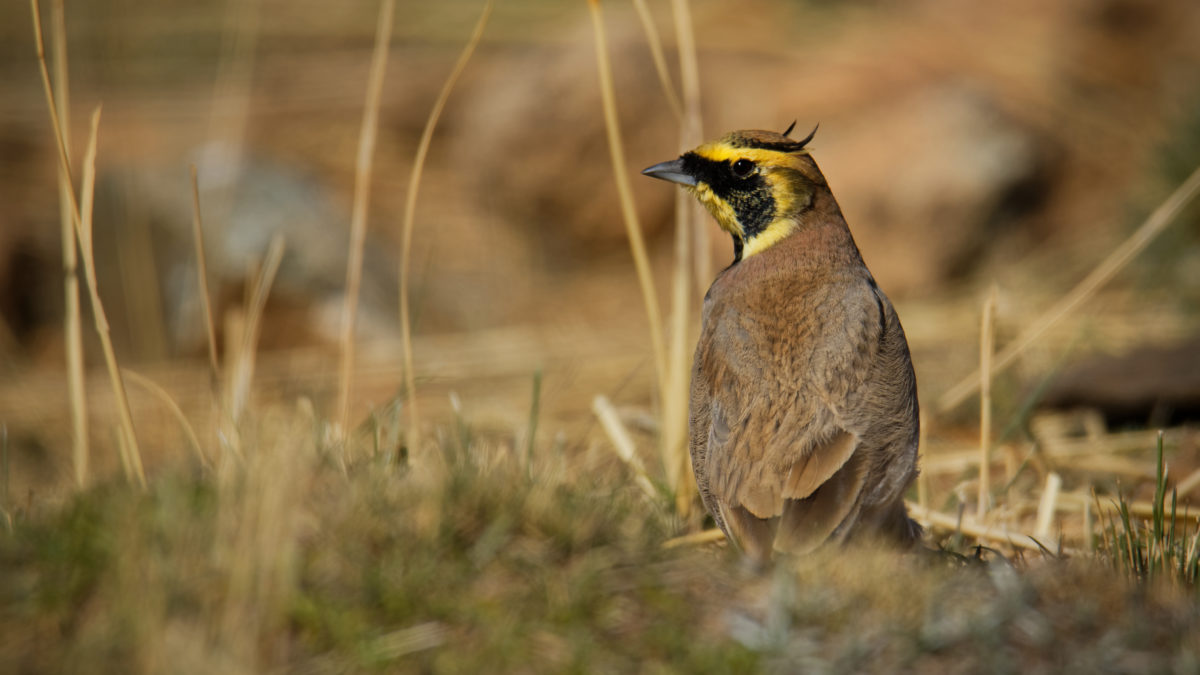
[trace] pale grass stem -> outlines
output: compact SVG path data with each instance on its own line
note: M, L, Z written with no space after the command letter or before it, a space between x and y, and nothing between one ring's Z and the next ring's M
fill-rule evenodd
M92 304L95 326L101 342L108 371L119 411L120 432L126 440L118 444L123 450L122 461L129 469L126 476L145 488L145 479L131 413L112 345L105 313L98 292L91 241L92 210L91 205L94 193L96 148L100 115L100 106L92 114L90 136L85 159L85 171L82 188L87 213L83 212L73 190L68 191L72 221L85 266L85 276ZM65 173L68 183L74 184L63 130L46 62L39 1L31 0L37 59L55 138L60 170Z
M997 299L997 287L993 284L983 304L980 340L980 385L981 389L980 404L980 467L977 509L978 517L982 520L986 515L990 506L990 461L992 449L992 379L993 375L992 360L994 349L994 322Z
M393 23L395 0L382 0L377 21L374 49L368 77L368 84L359 138L355 169L354 189L342 327L340 338L340 360L336 423L336 434L340 437L347 433L349 426L350 395L355 356L355 335L365 242L374 150L377 136L379 110ZM343 436L342 441L343 450L339 455L344 467L345 457L345 440Z
M1009 366L1050 328L1078 308L1152 242L1200 192L1200 168L1197 168L1167 199L1162 202L1134 233L1115 249L1077 285L1024 330L995 357L993 372L999 372ZM970 375L942 395L938 402L937 409L939 413L946 413L960 404L977 391L981 377L977 372Z
M661 40L652 15L645 0L633 0L634 7L642 24L655 68L662 90L670 108L676 119L682 122L684 114L682 105L675 89L665 57Z
M982 524L965 514L954 516L930 509L911 502L905 502L912 517L931 528L943 531L956 532L984 541L999 542L1030 550L1044 550L1043 546L1034 538L1024 534L998 530L995 526Z
M693 23L688 0L672 0L671 4L679 56L683 110L680 151L687 151L702 141L701 101L699 68ZM698 296L703 296L712 280L711 244L702 208L696 200L686 199L684 210L695 234L692 271ZM677 227L681 226L686 218L677 215ZM679 194L678 198L683 199L687 196ZM677 214L681 210L677 201Z
M688 348L690 308L692 296L692 287L688 264L692 238L687 206L678 202L675 238L675 264L672 282L672 305L668 351L667 386L663 396L662 457L668 483L674 495L676 512L685 518L690 512L695 492L689 473L689 456L687 442L689 393L688 380L690 373L690 352ZM687 197L682 190L676 190L676 197Z
M670 549L688 546L693 546L719 542L725 540L724 532L719 529L709 529L676 537L669 539L662 544L662 549Z
M1040 540L1046 540L1050 535L1054 515L1057 509L1057 504L1062 482L1061 475L1052 471L1047 474L1039 502L1035 523L1034 537Z
M608 436L618 456L633 471L635 482L642 491L653 501L657 501L659 496L648 476L644 465L636 452L636 448L617 412L605 396L597 395L593 400L592 409L605 432Z
M1191 473L1177 484L1176 488L1179 495L1183 496L1189 493L1197 487L1200 486L1200 468Z
M663 459L671 489L675 496L676 513L684 517L688 515L694 502L695 486L690 478L687 442L688 384L691 351L688 345L693 282L696 286L695 292L702 295L710 279L710 253L699 204L682 190L676 190L675 247L675 262L672 291L671 340L669 347L668 387L664 399L664 416ZM699 75L692 20L688 0L673 0L672 5L680 59L683 106L680 134L680 153L685 151L701 142Z
M191 164L190 171L193 205L193 243L196 254L197 273L202 309L206 332L211 379L214 384L218 381L220 371L217 354L216 338L209 283L208 282L206 256L198 184L197 166Z
M235 362L231 389L230 410L231 420L236 426L249 403L250 391L254 373L261 320L274 279L281 263L285 247L285 241L282 234L276 232L270 243L260 271L255 280L247 309L245 324Z
M82 326L76 240L73 227L72 203L73 187L69 173L60 166L58 172L59 179L60 233L64 278L64 332L68 393L71 404L72 448L74 475L77 487L83 487L87 481L89 458L89 432L87 422L87 406L82 339ZM65 153L70 156L69 87L64 0L54 0L51 9L51 36L54 77L53 85L59 118L62 122L62 134Z
M233 394L242 368L244 336L246 332L245 305L229 308L223 317L224 359L223 386L219 388L221 414L218 424L218 436L222 450L229 449L239 462L244 462L241 439L235 414L235 403ZM225 461L225 455L223 451L218 458L218 468L220 475L232 469L232 464Z
M1083 516L1083 533L1085 549L1090 552L1094 552L1095 548L1095 539L1093 535L1094 529L1094 520L1091 500L1086 499L1082 500ZM1089 490L1094 500L1094 489L1089 488Z
M93 241L93 206L98 130L101 111L99 105L92 114L90 136L84 162L83 175L81 223L79 230L80 244L95 322L115 398L118 406L120 424L119 428L124 438L121 448L127 453L125 460L140 487L146 488L146 480L131 410L111 338L108 320L99 295L95 269Z
M126 378L140 386L160 400L179 424L200 464L206 469L211 469L212 465L207 457L193 428L180 407L165 389L149 378L124 367L121 372Z
M641 228L633 201L618 118L601 7L599 0L588 0L594 32L598 74L609 149L620 206L630 245L648 322L660 400L665 399L667 388L667 354L661 324L662 316Z
M493 0L488 0L485 5L469 39L438 95L422 133L414 159L404 206L399 283L401 335L404 370L405 395L408 415L408 427L405 432L406 444L411 458L419 452L420 433L419 428L420 419L417 407L409 294L412 239L415 221L416 201L426 158L435 128L452 90L480 40L493 7Z
M599 0L588 0L595 37L598 76L610 156L621 209L647 316L660 400L662 405L662 456L669 486L676 496L676 509L685 514L690 504L690 494L685 493L680 477L685 473L676 457L682 454L684 435L682 425L686 424L686 408L681 402L683 396L674 392L677 375L681 371L668 353L661 325L662 316L640 224L634 204L627 168L616 105L602 12ZM686 338L686 314L673 312L672 353L679 341ZM686 297L681 303L677 286L673 298L676 307L686 313ZM686 247L686 232L682 242ZM680 240L677 235L677 253Z

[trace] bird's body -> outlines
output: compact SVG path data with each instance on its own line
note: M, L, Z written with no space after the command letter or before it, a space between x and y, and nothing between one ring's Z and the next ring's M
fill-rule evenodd
M916 476L918 414L915 383L907 343L895 311L868 271L822 174L799 142L771 132L736 132L645 172L687 185L734 237L737 260L717 276L706 296L692 376L689 428L692 465L704 504L720 528L751 557L765 561L776 551L803 553L829 541L840 541L868 529L908 543L919 537L920 528L906 516L902 493Z

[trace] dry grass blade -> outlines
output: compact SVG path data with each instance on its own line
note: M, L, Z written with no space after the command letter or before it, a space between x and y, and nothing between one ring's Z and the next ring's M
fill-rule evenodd
M74 181L67 149L67 143L54 92L46 61L39 0L30 0L35 38L35 48L52 127L55 137L61 171L65 172L68 184L73 188L67 191L67 196L70 202L71 217L77 236L80 225L80 210L73 186Z
M66 359L68 392L71 403L72 453L76 485L82 487L86 484L89 464L89 439L82 339L82 325L76 239L73 226L72 202L73 188L69 173L60 167L58 172L59 178L60 233L64 276L64 336ZM64 0L54 0L51 10L51 30L54 77L53 84L58 114L63 126L62 131L64 150L70 156L69 85Z
M179 424L201 465L210 470L213 466L204 452L199 440L192 426L187 419L183 411L167 391L149 378L129 369L122 369L123 375L131 381L136 383L158 398L167 408Z
M676 92L665 57L661 41L651 13L644 0L633 0L633 4L642 24L662 90L676 119L682 121L684 115L682 105Z
M990 461L992 446L992 406L991 389L993 372L992 365L992 358L994 350L994 320L997 298L997 288L993 285L983 305L980 342L980 384L981 388L980 407L980 473L977 508L980 519L986 515L990 505Z
M426 122L414 160L406 197L403 220L399 284L401 332L404 367L405 401L408 412L408 427L406 431L406 442L410 456L418 451L420 417L417 409L409 293L412 237L414 228L416 201L426 157L437 123L456 82L465 68L481 38L493 7L493 0L488 0L485 5L470 37L442 88Z
M663 407L664 428L663 443L663 459L670 487L675 495L676 512L686 518L694 503L695 487L690 478L687 442L688 385L691 352L687 341L690 323L690 309L693 303L692 284L696 282L696 293L702 293L710 280L708 238L703 228L703 219L699 203L681 190L676 190L675 245L675 263L672 282L671 335L668 357L668 378ZM699 76L689 7L686 0L677 1L672 4L679 49L683 97L683 111L680 133L680 152L686 151L700 142Z
M207 272L207 267L198 184L197 168L192 164L190 171L193 202L193 242L196 253L197 274L208 345L209 363L214 384L218 381L220 371L218 362L215 330Z
M1200 485L1200 469L1197 469L1190 474L1177 484L1176 488L1180 496L1186 495Z
M1024 534L998 531L994 527L980 524L965 515L960 518L922 507L912 502L906 502L911 516L929 527L946 531L960 531L966 535L981 540L1003 543L1030 550L1044 551L1045 547L1034 538Z
M355 335L366 232L373 159L378 127L378 116L393 23L395 0L383 0L377 21L377 28L356 158L354 190L343 316L340 344L341 353L336 421L338 434L344 434L348 428L351 382L355 359Z
M1148 519L1154 517L1155 507L1154 503L1145 501L1137 501L1133 502L1122 502L1129 515ZM1123 505L1110 501L1100 501L1098 506L1098 510L1107 514L1119 513ZM1200 510L1194 511L1185 510L1175 513L1175 519L1184 520L1200 520Z
M644 465L636 452L635 446L613 406L603 395L597 395L593 400L592 408L618 455L634 472L635 482L652 500L658 500L658 494L648 476Z
M1123 268L1170 224L1184 207L1192 201L1200 191L1200 168L1197 168L1143 223L1140 227L1077 285L1028 327L998 354L993 365L994 372L999 372L1014 362L1018 356L1041 337L1047 330L1076 309ZM939 399L937 408L940 413L945 413L960 404L977 391L981 375L977 372L970 375L948 391Z
M85 160L85 176L82 188L86 211L82 210L73 190L67 190L75 232L82 254L93 310L95 326L100 338L110 379L119 410L119 420L123 442L118 444L128 455L122 454L123 464L129 469L129 477L145 487L145 479L131 413L112 345L107 320L98 293L91 242L91 203L94 192L95 175L94 170L100 111L98 106L91 117L91 132ZM31 0L37 59L56 141L60 169L69 183L73 183L65 137L46 62L39 3L35 0Z
M1053 517L1057 509L1058 497L1062 482L1061 477L1056 472L1049 472L1046 477L1045 484L1039 502L1035 524L1034 536L1040 540L1050 537Z
M680 139L680 152L688 150L702 142L702 129L699 68L693 23L688 0L673 0L671 4L679 56L683 102L683 116ZM694 240L692 272L698 294L702 297L712 280L712 265L711 242L707 231L704 211L698 201L689 198L679 190L676 203L677 227L688 226L695 232Z
M661 324L661 312L642 232L633 201L616 107L615 95L607 49L606 34L599 0L588 0L595 37L598 74L609 149L621 210L631 249L647 316L656 371L659 394L663 401L667 395L667 355Z
M719 529L711 529L672 538L663 543L662 548L669 549L687 546L701 545L709 543L719 542L725 540L725 534Z
M145 488L146 481L131 411L112 341L106 313L99 295L95 269L92 218L98 131L101 110L98 106L92 114L90 138L85 156L83 175L81 223L79 230L80 244L95 322L118 410L123 441L120 447L127 452L124 461L141 487Z
M255 367L256 350L261 320L269 293L283 256L285 246L283 234L276 233L271 241L262 268L255 282L249 304L246 322L240 346L237 353L231 392L231 420L236 424L245 410L249 400L250 387Z

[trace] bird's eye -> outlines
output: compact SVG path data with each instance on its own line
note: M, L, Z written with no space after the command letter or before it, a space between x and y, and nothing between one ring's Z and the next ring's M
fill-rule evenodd
M732 170L734 175L739 178L746 178L754 171L755 165L753 161L746 159L738 159L732 166Z

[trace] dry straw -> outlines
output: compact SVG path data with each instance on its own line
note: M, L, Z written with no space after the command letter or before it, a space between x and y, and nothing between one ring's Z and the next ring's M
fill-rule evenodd
M660 37L653 19L645 0L634 0L633 4L643 27L660 84L672 112L678 121L683 122L684 112L670 75Z
M122 450L122 461L127 470L127 477L144 487L146 483L130 409L111 340L107 318L98 292L92 243L92 201L94 193L96 153L100 111L98 106L91 117L90 136L85 159L81 199L77 200L73 190L68 191L72 222L82 255L93 311L95 327L101 343L119 414L119 446ZM74 184L63 131L46 62L43 35L38 0L31 0L37 58L57 147L61 171L65 174L68 183Z
M198 183L197 168L192 164L190 171L193 202L193 242L196 254L196 259L198 283L206 332L210 370L212 381L216 382L219 376L219 366L217 354L216 338L208 277Z
M336 428L339 437L347 432L349 421L350 391L355 358L355 335L365 242L374 150L377 136L378 116L393 22L395 0L383 0L377 22L374 49L369 75L355 168L354 192L347 267L343 317L340 339L341 358L340 362Z
M707 247L702 248L696 243L707 239L693 236L698 221L696 205L681 191L676 194L675 264L672 279L670 327L670 344L665 343L660 323L662 319L640 224L633 201L620 130L603 18L599 1L589 1L595 35L598 74L605 122L618 197L632 252L648 320L661 404L661 456L668 486L673 493L677 513L687 516L694 501L694 488L688 471L687 434L687 396L690 350L688 340L690 336L693 272L702 268L707 278ZM699 82L690 14L686 1L677 1L672 4L679 47L683 87L682 104L672 84L659 38L650 13L643 2L637 1L635 6L644 29L659 78L670 107L681 123L681 148L685 149L699 143Z
M399 284L401 333L404 368L405 397L408 409L408 424L405 435L410 456L418 452L420 437L419 425L420 421L416 398L410 303L411 246L415 220L416 201L426 158L435 128L452 90L481 38L493 7L492 0L487 1L469 39L437 97L422 133L414 159L404 207Z
M233 366L231 385L228 392L230 420L236 425L248 407L255 368L257 347L261 321L274 279L281 263L285 248L285 240L282 234L277 233L272 238L260 270L254 282L247 309L247 317Z
M201 466L207 469L211 469L212 465L205 453L197 436L192 426L181 408L165 389L149 378L129 369L122 369L122 374L130 381L137 384L159 399L168 410L178 423Z
M622 214L634 261L648 322L659 394L665 401L667 390L667 356L661 324L661 312L640 223L633 200L616 106L616 93L613 85L602 12L599 0L588 0L594 31L598 74L609 149Z
M60 231L64 277L64 333L69 397L71 402L72 454L76 486L83 487L87 481L89 458L89 444L80 298L76 239L73 229L72 201L73 189L69 173L60 165L58 172L60 216ZM63 0L55 0L51 7L51 34L55 97L62 128L63 144L66 154L70 156L69 85L64 5Z
M597 395L593 400L593 411L610 440L618 455L630 468L633 472L635 481L645 494L653 500L658 498L657 492L649 478L644 465L636 452L635 446L617 412L605 396Z
M675 496L677 514L687 517L693 504L696 490L690 475L687 442L688 391L691 350L688 344L693 279L700 281L696 292L702 294L710 281L708 239L704 230L700 204L682 190L675 190L675 264L672 290L671 343L669 348L668 389L664 404L663 462L667 469L667 476ZM672 6L680 63L683 107L683 117L680 132L680 153L700 144L701 139L700 97L698 63L688 0L672 0Z
M994 351L994 321L997 299L997 288L993 284L984 303L981 320L980 359L981 394L980 401L980 467L977 512L981 519L986 515L990 506L990 462L992 447L992 359Z

